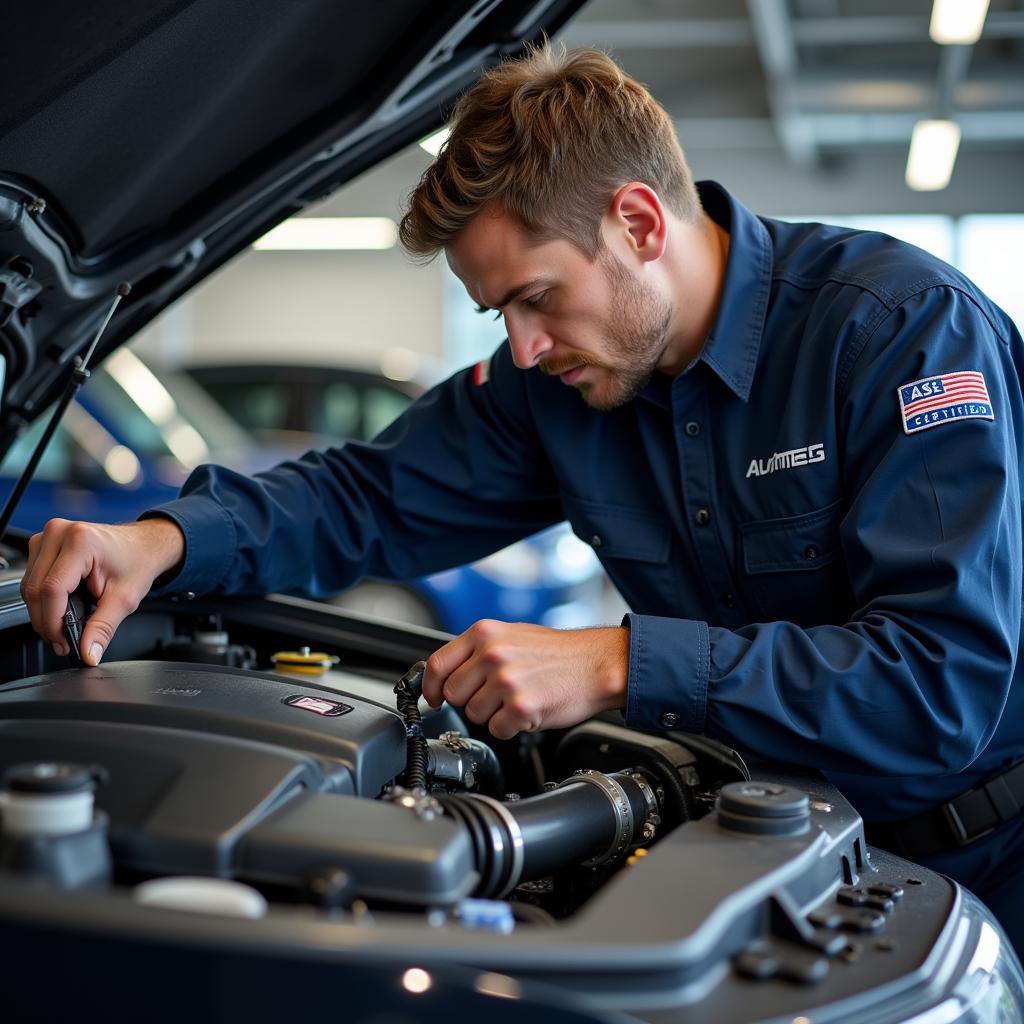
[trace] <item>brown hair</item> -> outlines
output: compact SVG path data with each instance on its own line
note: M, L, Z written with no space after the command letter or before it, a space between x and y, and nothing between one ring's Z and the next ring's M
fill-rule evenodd
M486 206L495 201L541 241L565 237L592 259L603 247L599 225L616 190L630 180L651 186L670 210L688 223L696 221L701 209L693 179L667 113L643 86L625 74L607 54L592 50L556 50L548 42L529 49L524 57L498 64L460 98L452 113L450 136L410 197L398 231L403 246L413 256L431 260Z

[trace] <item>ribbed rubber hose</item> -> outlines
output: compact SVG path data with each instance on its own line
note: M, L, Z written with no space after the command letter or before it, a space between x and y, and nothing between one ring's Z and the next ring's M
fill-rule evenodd
M593 784L569 780L557 789L518 801L503 804L478 794L451 794L438 797L446 814L461 823L470 835L480 881L474 895L500 899L521 882L538 878L564 867L601 857L613 847L619 831L620 819L606 792ZM641 841L647 806L640 784L626 772L609 775L620 787L629 804L633 833L628 837L627 848Z
M405 787L417 794L425 794L428 756L428 746L423 731L422 717L419 710L418 702L422 692L422 679L427 664L423 661L419 661L410 668L394 687L397 708L403 719L405 725L407 758L404 780Z

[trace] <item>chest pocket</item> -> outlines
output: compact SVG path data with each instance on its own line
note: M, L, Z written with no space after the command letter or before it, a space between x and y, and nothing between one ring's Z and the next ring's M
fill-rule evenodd
M853 606L853 599L839 537L841 502L837 501L822 509L796 516L749 522L740 525L743 580L747 605L761 621L782 620L805 626L846 621Z
M670 524L666 518L637 507L595 501L563 493L563 507L567 518L577 536L592 546L602 561L607 558L649 563L665 563L669 554L671 539Z

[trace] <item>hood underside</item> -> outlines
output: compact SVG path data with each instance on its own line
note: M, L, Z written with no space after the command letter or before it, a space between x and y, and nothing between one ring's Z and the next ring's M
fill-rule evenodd
M104 335L94 362L130 337L179 295L273 226L440 124L454 99L483 69L562 25L585 0L392 0L374 5L328 0L177 0L145 3L111 0L85 4L64 1L23 6L6 13L0 56L7 87L0 98L0 356L4 364L0 450L61 391L69 366L101 322L120 280L133 286Z

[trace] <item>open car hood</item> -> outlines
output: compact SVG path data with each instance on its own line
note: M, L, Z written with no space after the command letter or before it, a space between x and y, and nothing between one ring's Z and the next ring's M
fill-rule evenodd
M0 59L8 86L0 97L0 355L3 365L0 455L26 423L58 395L69 366L101 323L120 280L133 285L103 337L95 361L129 338L179 295L275 225L440 124L449 105L485 68L562 25L584 0L393 0L375 5L302 0L284 5L267 0L158 0L144 4L113 0L82 5L44 3L6 12Z

